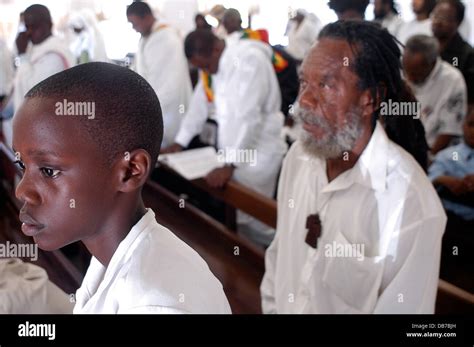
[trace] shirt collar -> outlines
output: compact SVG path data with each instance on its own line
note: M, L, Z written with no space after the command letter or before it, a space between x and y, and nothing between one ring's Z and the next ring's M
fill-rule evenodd
M92 257L91 262L84 279L81 288L78 292L78 302L79 306L84 306L91 297L102 292L112 281L115 277L118 268L126 261L133 251L133 244L140 234L154 224L152 224L155 219L155 213L150 209L149 208L143 217L134 225L128 234L115 251L107 267L106 267L99 262L97 258Z
M469 147L464 141L460 143L459 148L460 146L460 152L459 150L462 159L465 161L472 160L474 157L474 148Z
M355 166L352 170L359 170L359 176L356 181L368 187L378 191L384 191L386 186L387 165L388 159L388 148L389 140L380 122L377 122L376 127L369 142Z
M108 265L107 269L111 268L112 269L117 268L123 262L127 261L133 250L133 244L137 239L148 227L152 226L155 220L155 216L154 211L148 208L147 211L141 218L132 228L125 238L121 241L119 245L115 251Z

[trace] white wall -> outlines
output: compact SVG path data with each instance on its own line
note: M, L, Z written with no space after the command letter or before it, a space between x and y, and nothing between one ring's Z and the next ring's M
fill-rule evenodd
M215 4L222 4L227 7L234 7L242 13L244 27L247 25L247 14L251 7L258 8L258 12L253 18L252 28L266 28L270 34L270 40L272 44L287 44L287 39L284 35L290 11L302 8L317 15L324 25L337 19L335 13L327 7L327 0L206 0L147 0L152 8L169 22L173 23L181 29L183 35L193 29L194 21L194 15L198 10L202 12L210 10ZM105 19L99 24L106 40L107 52L111 58L122 58L126 53L135 51L139 37L133 30L126 20L125 12L126 6L133 0L0 0L0 37L6 39L10 46L13 45L16 34L19 13L34 3L40 3L45 5L50 9L57 28L64 27L65 16L73 10L78 8L89 7L97 13L102 13ZM466 16L469 20L470 34L469 41L474 44L474 0L463 0L466 4ZM411 0L399 0L398 2L401 13L403 19L408 20L414 19L411 9ZM369 5L366 15L367 19L373 19L373 6Z

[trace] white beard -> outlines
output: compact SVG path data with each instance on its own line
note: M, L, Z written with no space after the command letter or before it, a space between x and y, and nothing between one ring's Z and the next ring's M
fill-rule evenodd
M350 111L347 115L347 120L340 129L334 130L324 117L315 115L314 113L296 104L294 110L294 116L309 124L318 126L326 134L320 139L315 139L314 136L302 129L300 137L304 149L307 154L325 159L334 159L342 156L344 152L350 152L353 148L357 140L361 137L363 130L360 113L357 109Z

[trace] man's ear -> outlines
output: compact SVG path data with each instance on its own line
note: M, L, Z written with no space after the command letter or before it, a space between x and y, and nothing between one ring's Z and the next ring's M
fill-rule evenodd
M362 116L372 118L374 112L380 108L381 101L385 99L386 89L385 85L380 85L376 92L375 99L371 90L367 89L362 93L359 106L361 107L362 111Z
M141 188L147 180L152 169L152 162L150 154L146 151L142 149L138 149L133 151L124 153L122 158L118 160L114 167L114 170L118 178L117 186L118 184L118 191L125 192L131 192Z

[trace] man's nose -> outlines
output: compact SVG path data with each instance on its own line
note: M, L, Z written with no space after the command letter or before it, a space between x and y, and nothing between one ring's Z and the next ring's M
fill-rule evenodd
M316 96L315 95L308 86L304 87L300 91L298 98L298 102L301 107L309 109L313 109L318 105L318 101Z

